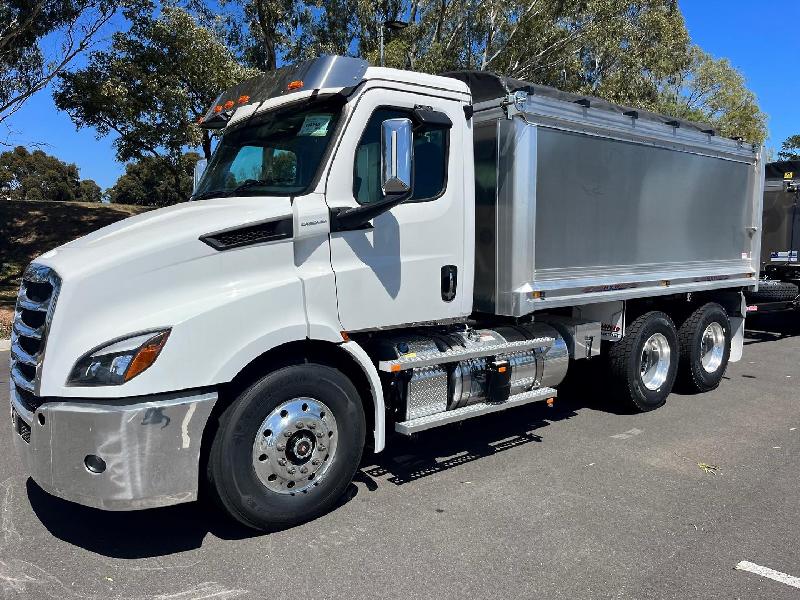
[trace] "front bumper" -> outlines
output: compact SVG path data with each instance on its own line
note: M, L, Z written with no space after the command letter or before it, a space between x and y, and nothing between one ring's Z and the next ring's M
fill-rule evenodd
M108 510L130 510L165 506L195 500L197 496L201 439L211 411L217 399L216 392L167 394L123 400L48 401L31 412L23 403L11 385L12 421L14 443L30 475L39 486L53 495L88 506ZM103 472L91 472L84 462L89 455L100 457L105 465Z

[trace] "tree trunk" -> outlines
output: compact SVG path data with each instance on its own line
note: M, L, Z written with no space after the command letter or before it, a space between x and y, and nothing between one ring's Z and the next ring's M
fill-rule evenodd
M264 70L271 71L277 69L276 44L276 15L269 14L264 0L256 0L257 19L264 41L266 54L264 62Z

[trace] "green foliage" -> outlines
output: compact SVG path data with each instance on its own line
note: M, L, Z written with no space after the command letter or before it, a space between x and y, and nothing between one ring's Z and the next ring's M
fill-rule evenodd
M433 73L462 69L489 70L578 93L595 95L614 102L709 122L723 134L761 143L765 136L765 118L740 74L725 60L716 60L691 45L677 0L529 0L520 3L495 0L390 0L377 3L371 0L343 0L296 2L284 0L239 0L247 17L249 36L240 31L237 39L248 39L259 48L273 48L270 60L255 60L253 50L245 44L242 55L258 68L272 63L275 57L291 60L309 58L322 53L354 54L379 63L379 22L397 19L408 21L409 27L401 31L386 31L385 65ZM255 15L274 16L277 29L263 28Z
M80 180L80 196L83 202L101 202L103 198L102 189L93 179Z
M188 0L191 13L170 3L156 14L151 7L126 5L130 30L114 33L109 47L92 53L85 68L60 75L55 97L57 106L68 112L78 127L93 126L100 135L114 134L117 159L131 164L111 193L116 202L159 205L185 199L190 187L185 168L184 150L201 146L207 156L211 145L195 123L222 90L262 70L328 53L360 56L378 64L380 22L400 19L410 24L401 31L385 31L385 65L434 73L459 69L489 70L583 94L597 95L611 101L710 123L722 134L761 143L765 136L765 117L741 75L726 59L714 59L692 45L676 0L409 0L223 0L212 5L204 0Z
M156 157L146 157L126 164L126 171L107 192L109 199L112 203L145 206L166 206L187 200L192 191L194 165L201 156L193 151L181 156L179 163L180 186L177 190L173 182L172 165L168 163L166 158Z
M766 137L766 115L760 111L755 96L746 86L744 78L730 63L727 59L715 59L697 47L691 49L691 64L670 83L664 86L657 109L671 115L692 120L709 123L722 135L728 137L739 137L750 142L762 144Z
M781 160L800 160L800 134L796 134L788 137L782 144L781 149L778 153L778 158Z
M20 108L28 98L43 88L94 42L104 27L121 6L121 0L0 0L0 123ZM58 43L52 43L53 38L58 38Z
M101 190L93 180L80 180L78 168L73 164L68 164L39 150L29 151L20 145L12 150L0 154L0 198L7 200L34 200L99 202L101 198Z
M61 75L54 97L58 107L68 112L78 127L94 126L100 135L114 133L117 159L123 162L141 161L147 157L154 159L167 170L168 181L161 184L173 187L171 197L184 197L182 166L184 147L197 147L202 141L202 133L195 121L206 112L220 91L255 73L241 66L215 32L198 24L194 17L180 8L166 7L156 18L148 11L131 15L130 31L115 33L109 49L91 53L86 68ZM158 193L160 199L168 196Z

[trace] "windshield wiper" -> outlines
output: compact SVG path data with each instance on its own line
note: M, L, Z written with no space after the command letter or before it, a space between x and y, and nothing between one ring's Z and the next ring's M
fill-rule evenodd
M248 179L233 189L233 192L241 191L252 187L263 186L268 186L280 183L291 181L291 180L287 178L281 179Z
M236 187L229 190L213 190L192 196L191 200L199 200L217 197L230 197L241 191L254 187L261 186L268 186L280 183L290 182L293 180L288 178L281 179L247 179Z
M233 194L233 190L211 190L192 196L190 200L199 200L212 198L217 197L227 197Z

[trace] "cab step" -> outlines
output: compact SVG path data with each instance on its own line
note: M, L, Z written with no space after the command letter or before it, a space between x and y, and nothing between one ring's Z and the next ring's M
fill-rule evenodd
M440 426L482 415L500 411L534 402L557 397L557 390L549 387L543 387L509 397L507 401L500 403L490 403L482 402L449 411L445 411L395 424L395 431L403 435L409 435Z

